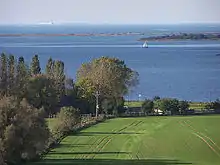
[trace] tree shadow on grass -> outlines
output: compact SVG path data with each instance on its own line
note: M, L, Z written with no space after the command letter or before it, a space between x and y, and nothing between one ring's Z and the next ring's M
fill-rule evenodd
M146 159L130 160L112 159L73 159L47 159L41 162L35 163L33 164L35 165L188 165L193 163L181 162L179 160L161 159Z
M114 135L114 134L118 135L122 134L120 135L133 135L144 134L142 133L128 132L80 132L74 135L79 136L87 136L102 135Z
M90 147L96 144L65 144L61 143L57 145L56 148L64 148L62 147L67 148L80 147Z
M85 155L83 154L89 155L94 154L98 155L107 154L128 154L131 152L62 152L50 151L50 155L83 155L81 154Z

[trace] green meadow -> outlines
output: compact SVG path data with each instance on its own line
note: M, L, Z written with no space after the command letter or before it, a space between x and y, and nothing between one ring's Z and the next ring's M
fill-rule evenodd
M201 110L205 109L205 106L207 103L200 102L202 103L198 102L190 102L189 104L189 108L192 109ZM125 104L125 106L132 107L141 107L143 102L144 101L128 101L130 102L126 101Z
M141 118L118 118L107 120L104 122L83 130L77 134L70 135L63 139L61 143L55 148L50 151L41 161L33 164L50 165L82 165L86 164L93 165L106 165L110 164L119 165L168 165L181 164L204 165L220 165L220 130L217 125L220 125L220 115L211 115L209 116L179 116L171 117L157 116Z

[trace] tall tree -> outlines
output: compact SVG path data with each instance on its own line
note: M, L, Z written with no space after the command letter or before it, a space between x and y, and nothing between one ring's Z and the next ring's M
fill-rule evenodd
M53 85L53 80L49 77L45 76L47 75L39 74L41 75L38 75L29 79L27 86L27 93L26 97L28 102L36 108L38 108L38 109L43 107L47 115L52 115L50 114L54 113L55 107L57 104L57 99L55 90Z
M53 59L50 57L48 60L46 67L46 73L48 76L52 76L53 75L54 63Z
M101 57L92 61L89 63L83 64L77 73L77 84L84 92L84 97L89 97L91 98L92 93L95 94L97 100L100 98L107 98L111 97L115 99L119 98L128 93L128 89L134 86L138 83L138 73L127 67L123 60L122 61L116 58L105 57ZM97 108L99 103L97 102Z
M151 100L148 100L148 99L144 101L142 105L142 110L143 112L148 114L153 112L154 104L155 103Z
M12 55L10 55L8 59L8 89L7 87L8 91L8 95L10 96L14 94L15 94L15 89L16 91L15 86L16 86L15 81L15 66L16 68L15 63L15 57Z
M189 107L189 103L186 101L179 101L179 105L180 113L182 114L186 114Z
M38 55L35 55L32 59L31 65L30 68L31 75L36 75L41 73L41 69L39 60Z
M7 58L6 54L2 53L1 55L0 66L1 67L0 70L0 95L2 96L7 94Z
M55 61L54 68L54 78L53 76L55 83L55 87L56 85L58 99L61 99L65 94L65 78L64 67L64 63L61 61Z
M129 88L136 85L138 82L138 73L127 67L123 60L122 61L116 58L105 57L101 57L101 58L93 60L92 62L85 64L83 64L77 73L77 83L79 84L84 81L88 81L88 84L92 84L91 85L95 90L100 92L101 95L104 95L108 97L111 96L120 97L127 93Z
M23 57L19 57L17 66L16 81L16 87L17 87L16 89L17 93L16 93L19 98L21 99L25 97L26 91L27 83L29 76L29 70L27 65L26 65Z

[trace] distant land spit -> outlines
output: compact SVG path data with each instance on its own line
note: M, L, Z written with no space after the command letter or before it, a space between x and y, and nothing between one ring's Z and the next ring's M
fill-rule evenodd
M78 33L62 34L55 34L41 33L25 34L21 34L23 33L17 34L0 34L0 37L15 37L30 36L124 36L139 35L144 35L143 33L135 32L127 32L123 33Z

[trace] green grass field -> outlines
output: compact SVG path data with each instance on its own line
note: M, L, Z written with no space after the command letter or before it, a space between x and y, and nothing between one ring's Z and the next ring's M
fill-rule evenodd
M82 131L76 135L71 135L67 137L54 149L40 162L33 164L50 165L82 165L86 164L93 165L106 165L110 164L115 165L169 165L179 164L212 165L220 165L220 130L218 127L220 124L220 116L204 116L182 117L154 117L138 118L118 118L109 120L91 127Z
M205 108L206 103L193 102L188 104L191 106L188 108L192 109L201 110ZM144 101L133 101L127 102L126 100L125 105L125 106L132 107L141 107L143 102Z
M47 118L46 121L48 125L49 129L51 129L55 126L56 122L56 118Z

